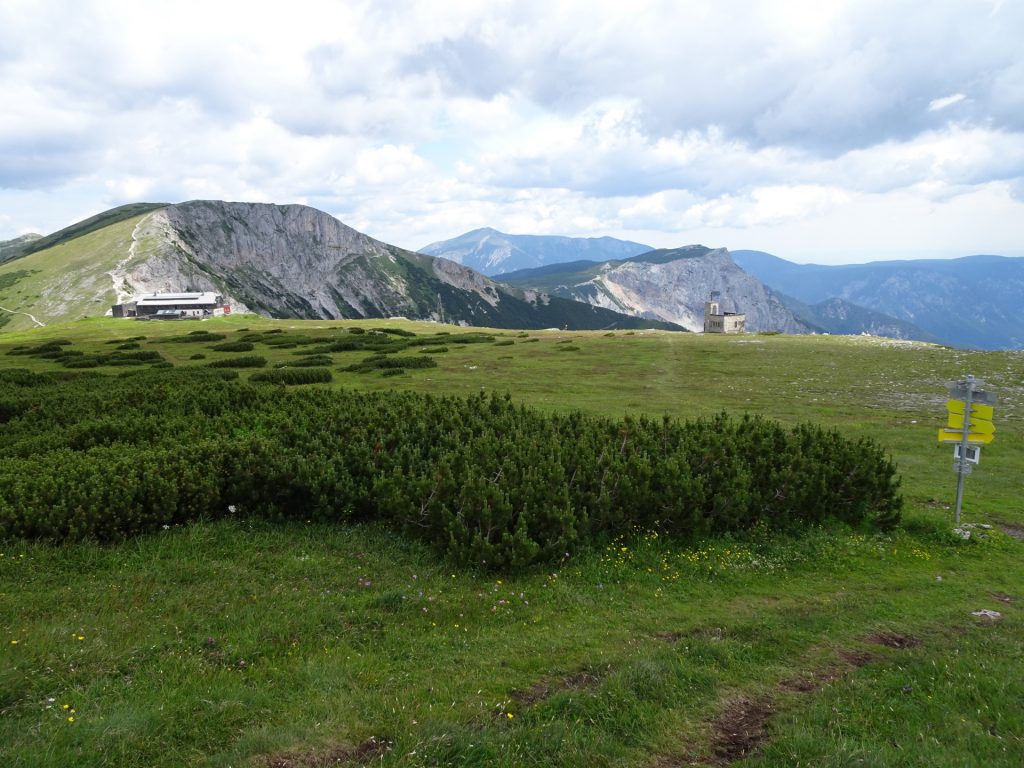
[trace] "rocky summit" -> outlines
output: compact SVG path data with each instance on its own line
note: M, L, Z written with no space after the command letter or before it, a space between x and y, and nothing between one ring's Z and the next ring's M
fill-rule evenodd
M20 304L12 309L47 322L101 314L113 305L143 294L188 291L215 291L236 309L280 318L323 319L390 317L397 316L468 325L527 328L679 328L669 323L646 320L539 292L507 287L452 261L411 252L371 238L323 212L307 206L193 200L182 204L122 207L46 237L43 249L35 248L3 264L0 271L17 271L6 287ZM10 328L26 323L28 315L11 315ZM38 287L38 301L23 298ZM59 286L48 274L59 267Z

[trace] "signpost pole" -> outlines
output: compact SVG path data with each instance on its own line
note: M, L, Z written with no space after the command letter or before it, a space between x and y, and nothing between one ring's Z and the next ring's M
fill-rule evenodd
M963 494L964 480L967 469L967 453L971 411L975 379L973 375L968 375L966 382L965 408L962 432L962 437L960 443L960 455L957 467L958 471L955 511L955 525L959 528Z

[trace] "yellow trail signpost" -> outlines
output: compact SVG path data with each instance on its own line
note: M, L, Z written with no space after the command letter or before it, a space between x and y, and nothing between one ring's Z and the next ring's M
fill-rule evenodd
M981 404L976 402L972 402L970 411L972 419L991 421L994 414L994 408L990 405ZM966 404L964 400L954 399L947 400L947 410L950 415L954 414L962 416L965 412ZM977 394L989 394L978 392Z
M974 433L988 435L994 435L995 431L995 426L992 422L976 418L972 416L968 421L969 432ZM963 414L949 413L947 420L947 427L945 431L952 431L958 433L962 432L965 420Z
M940 429L938 432L938 442L960 443L963 442L963 429ZM994 433L976 432L972 428L967 435L967 444L989 444L994 438Z
M947 402L947 426L938 430L938 442L943 443L954 443L954 469L958 475L955 515L955 523L959 527L965 476L972 472L972 465L980 462L980 445L992 443L996 431L993 423L995 394L978 388L983 382L970 375L964 380L949 383L949 398Z

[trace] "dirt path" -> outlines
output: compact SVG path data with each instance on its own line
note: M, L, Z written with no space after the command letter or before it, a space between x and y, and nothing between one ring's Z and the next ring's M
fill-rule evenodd
M127 277L127 265L135 258L138 240L137 236L141 225L148 220L151 216L144 216L137 222L132 231L127 255L122 259L107 273L111 279L117 305L131 300L133 294L124 291L123 287Z
M37 326L41 327L45 327L46 324L36 319L34 315L26 312L20 312L8 309L4 307L0 306L0 310L7 312L11 314L18 314L25 315L31 319Z

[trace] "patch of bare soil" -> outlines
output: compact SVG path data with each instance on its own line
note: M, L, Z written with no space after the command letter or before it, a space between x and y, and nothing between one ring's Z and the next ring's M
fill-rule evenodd
M1024 540L1024 527L1007 523L1000 523L999 527L1006 535L1019 540Z
M663 642L670 644L675 644L687 636L686 633L675 631L663 631L655 633L655 638Z
M731 702L725 707L713 724L713 732L711 745L714 757L713 765L727 765L750 755L768 738L768 721L772 713L771 703L767 700L752 700L743 698Z
M599 678L595 675L585 671L581 671L563 678L561 687L565 690L590 690L596 688L599 683Z
M772 699L767 696L757 699L740 698L727 702L711 725L710 757L700 757L696 751L683 752L657 756L652 768L682 768L686 766L726 766L748 757L769 739L768 723L774 711ZM861 668L876 660L877 656L869 651L858 649L845 649L838 652L843 662L801 673L799 677L779 681L778 688L782 691L804 694L811 694L848 675L852 670ZM896 648L910 648L920 643L916 638L892 632L879 632L862 639L866 642ZM691 637L699 631L665 634L657 636L669 642L677 642L684 637Z
M385 739L372 737L355 746L346 744L277 754L266 758L266 768L326 768L330 766L342 766L360 764L365 764L383 755L391 749L391 743Z
M812 693L843 677L844 671L836 667L829 667L819 671L812 671L804 674L800 677L784 680L779 683L779 687L785 690L800 693Z
M550 697L553 692L551 684L545 681L541 681L532 685L528 688L520 690L513 690L509 696L512 700L524 706L529 707L534 705Z
M863 667L870 663L875 659L874 655L866 651L856 650L841 650L839 654L844 661L852 667L857 668Z
M670 644L675 644L685 639L692 638L711 640L721 640L726 637L727 631L724 627L699 627L684 631L664 631L655 633L654 638Z
M513 691L510 695L511 699L526 707L532 706L561 691L591 690L596 688L600 681L597 675L590 672L581 670L554 681L540 681L526 689Z
M872 644L881 645L891 648L898 649L904 649L918 646L920 641L914 637L891 632L877 632L863 638L864 642Z

